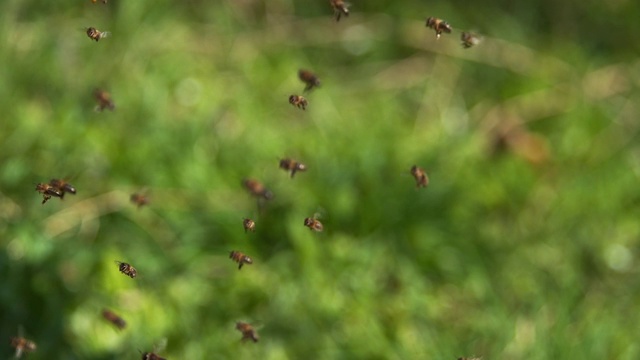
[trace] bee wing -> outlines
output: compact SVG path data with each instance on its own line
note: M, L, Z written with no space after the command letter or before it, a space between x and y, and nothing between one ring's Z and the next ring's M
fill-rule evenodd
M111 36L111 32L105 31L106 32L101 32L100 36L101 40L102 38L106 38Z
M20 358L22 354L22 350L23 350L21 346L18 346L16 349L15 358Z

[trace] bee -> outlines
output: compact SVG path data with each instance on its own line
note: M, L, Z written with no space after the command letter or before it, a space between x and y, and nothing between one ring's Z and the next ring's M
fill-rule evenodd
M76 188L74 187L66 181L61 179L51 179L49 183L49 185L57 189L61 194L60 198L62 199L67 192L75 195L76 193Z
M243 182L244 187L254 196L263 198L269 200L273 198L273 193L265 187L262 183L257 180L253 179L244 179Z
M291 95L289 98L289 103L302 109L302 110L306 110L306 106L308 106L308 102L303 96L297 95Z
M149 204L149 198L145 195L139 193L135 193L130 196L130 201L136 205L137 205L139 209L141 207Z
M93 27L88 27L87 29L86 27L86 32L89 38L96 41L96 42L103 38L109 37L110 33L110 32L105 31L105 32L100 31Z
M104 309L102 313L103 317L108 321L115 325L118 329L124 329L126 326L126 321L111 311L107 309Z
M24 351L26 353L35 351L37 347L34 342L22 337L11 337L10 342L11 346L15 348L16 352L15 357L19 359Z
M156 354L147 352L142 354L142 360L165 360L167 359L163 358Z
M105 90L99 89L94 89L94 97L98 103L96 106L95 110L100 112L104 110L104 109L108 109L112 111L115 109L115 105L111 98L111 94Z
M349 6L352 5L342 0L330 0L330 3L333 8L335 17L337 22L339 21L342 15L346 17L350 16L349 15Z
M421 168L415 165L413 166L412 166L410 171L411 173L414 177L416 181L416 187L427 187L429 183L429 179L426 172Z
M238 263L239 263L238 269L240 270L245 263L248 264L252 264L253 262L252 258L239 251L231 251L230 254L229 258Z
M305 92L311 90L315 87L319 87L320 86L320 82L316 75L312 72L308 70L300 69L298 72L299 79L306 84L306 86L304 90Z
M119 271L128 276L134 279L137 275L137 270L132 266L130 264L118 261L114 261L118 264L119 268Z
M314 217L309 217L304 219L304 225L310 229L312 231L320 232L323 231L323 224L317 219L317 215L312 216Z
M305 171L307 170L306 165L303 164L292 159L286 158L285 159L281 159L279 165L280 168L291 172L291 178L293 178L296 172L299 171Z
M258 342L259 338L257 332L254 327L250 324L245 322L237 322L236 325L236 329L240 331L242 333L242 337L241 341L251 340L254 342Z
M442 33L442 32L451 33L452 29L452 28L449 23L441 19L433 17L429 17L426 21L426 26L432 28L436 33L436 38L439 39Z
M465 48L469 48L478 44L481 42L481 38L477 35L469 32L462 32L461 37L462 46Z
M246 234L247 231L255 232L255 228L256 226L255 222L251 219L247 218L244 218L243 221L243 226Z
M63 197L63 193L57 188L49 184L43 183L39 183L38 185L37 183L35 190L42 194L43 195L43 199L42 204L45 204L52 196L61 198Z

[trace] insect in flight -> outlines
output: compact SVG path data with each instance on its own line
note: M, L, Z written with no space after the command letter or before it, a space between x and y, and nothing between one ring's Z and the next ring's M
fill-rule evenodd
M273 198L273 193L265 187L262 183L257 180L253 179L244 179L243 182L244 187L254 196L268 200Z
M308 105L308 101L302 96L298 95L291 95L289 98L289 103L303 110L305 110Z
M120 317L113 312L107 309L104 309L102 313L103 317L114 325L119 329L123 329L127 326L125 320Z
M96 41L96 42L103 38L110 36L110 32L106 31L100 31L97 29L93 27L88 27L87 29L86 27L86 32L89 38Z
M342 15L346 17L350 16L349 15L349 8L350 4L342 0L330 0L330 3L333 8L336 21L339 21Z
M312 72L308 70L302 69L301 68L298 72L299 79L306 84L304 91L306 92L311 90L315 87L319 87L320 86L320 82L316 75Z
M306 171L307 169L306 165L303 164L295 160L289 158L285 158L280 160L279 165L280 168L291 172L291 173L290 177L293 178L296 172L299 171Z
M247 218L244 218L243 221L243 226L246 234L247 231L255 232L255 228L256 226L255 222L251 219Z
M112 111L115 109L115 105L111 97L110 93L102 89L94 89L94 97L97 103L95 110L100 112L104 110L104 109L108 109Z
M462 32L461 37L462 46L465 48L469 48L474 46L480 43L481 42L481 38L477 35L473 33L469 32Z
M451 33L452 29L452 28L449 23L441 19L433 17L429 17L426 21L426 26L432 28L436 33L436 37L438 40L443 32L447 33Z
M236 325L236 329L240 331L242 334L242 341L251 340L254 342L258 342L259 338L258 334L254 327L250 324L245 322L237 322Z
M132 266L130 264L118 261L114 261L118 264L119 268L119 271L128 276L134 279L137 275L137 270Z
M57 197L61 198L63 197L63 193L57 188L49 184L45 183L39 183L38 185L37 183L35 190L42 194L43 195L43 199L42 204L44 204L52 197Z
M429 183L429 179L426 172L421 168L415 165L413 166L412 166L410 171L411 173L414 177L416 181L416 187L427 187Z
M148 205L150 201L149 202L149 198L145 195L139 193L135 193L130 196L130 201L135 204L139 208L145 205Z
M57 189L61 194L60 198L62 199L67 192L75 195L77 191L75 187L74 187L65 180L59 179L51 179L49 183L49 185Z
M253 262L252 258L239 251L231 251L230 254L229 258L238 263L239 264L238 269L240 270L244 264L252 264Z
M35 351L37 347L35 343L32 341L20 336L16 337L10 337L10 345L16 349L15 357L20 358L22 354Z
M318 220L318 216L316 213L313 217L309 217L304 219L304 225L310 229L312 231L320 232L323 231L323 224Z

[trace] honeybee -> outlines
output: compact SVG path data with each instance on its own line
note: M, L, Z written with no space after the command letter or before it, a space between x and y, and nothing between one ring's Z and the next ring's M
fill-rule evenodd
M304 225L313 231L319 232L323 231L323 224L317 219L317 215L314 215L314 217L309 217L304 219Z
M51 179L49 183L49 185L57 189L61 194L60 198L63 199L66 192L76 195L76 188L74 187L66 181L61 179Z
M244 179L243 182L244 187L253 195L257 197L261 197L268 200L273 198L273 193L266 188L262 183L257 180L253 179Z
M244 218L243 221L243 226L246 234L247 231L255 232L255 228L256 226L255 222L251 219L247 218Z
M441 19L433 17L429 17L426 21L426 26L431 28L435 30L436 34L436 38L439 39L442 33L442 32L451 33L452 29L452 28L449 23Z
M299 79L306 84L304 91L309 91L313 89L313 87L318 87L320 86L320 82L316 75L312 72L308 70L302 69L301 68L298 72Z
M254 327L250 324L245 322L237 322L236 325L236 329L240 331L242 333L242 337L241 341L251 340L254 342L258 342L259 338L257 332Z
M98 103L95 109L97 111L102 111L106 108L112 111L115 109L115 105L111 98L111 94L104 90L100 89L94 89L94 97Z
M238 263L239 263L238 269L240 270L244 264L251 264L254 262L253 261L250 257L239 251L231 251L230 254L229 258Z
M350 16L349 15L349 6L352 4L342 1L344 0L330 0L330 3L333 8L336 21L339 21L342 15L346 17Z
M37 187L34 189L43 195L43 199L42 204L45 204L52 196L61 198L63 197L63 193L57 188L49 184L43 183L39 183L35 186Z
M161 357L158 355L154 353L147 352L142 354L142 360L166 360L166 359Z
M119 268L119 271L128 276L134 279L137 275L137 270L132 266L130 264L118 261L114 261L118 264Z
M293 178L296 172L299 171L305 171L307 170L306 165L303 164L292 159L286 158L285 159L281 159L279 165L280 168L291 172L291 173L290 177Z
M291 95L289 98L290 105L291 104L303 110L306 110L306 106L308 106L308 102L303 96L297 95Z
M86 27L86 32L89 38L96 41L96 42L103 38L110 36L110 32L106 31L102 32L93 27L88 27L87 29Z
M426 172L421 168L415 165L411 168L410 172L414 177L416 181L416 187L427 187L429 183L429 179Z
M137 205L139 209L141 207L149 204L149 198L145 195L139 193L135 193L130 196L130 201L136 205Z
M15 357L19 359L24 351L26 353L35 351L37 347L34 342L22 337L11 337L10 342L11 346L15 348L16 352Z
M473 33L469 32L462 32L461 36L462 46L465 48L469 48L480 43L481 42L481 38L477 35Z
M120 329L124 329L126 326L126 321L111 311L107 309L104 309L102 313L103 317L108 321L115 325L116 327Z

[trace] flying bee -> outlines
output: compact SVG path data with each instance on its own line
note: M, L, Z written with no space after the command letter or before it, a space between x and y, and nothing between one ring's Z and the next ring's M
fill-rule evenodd
M119 271L128 276L134 279L137 275L137 270L132 266L130 264L118 261L114 261L118 264L119 268Z
M141 207L150 203L149 198L145 195L139 193L135 193L130 196L130 201L136 205L137 205L139 209Z
M96 42L103 38L110 36L110 32L106 31L102 32L93 27L88 27L87 29L86 27L86 32L89 38L96 41Z
M15 357L20 358L23 352L26 353L35 351L37 347L34 342L22 337L10 337L10 345L16 349Z
M348 18L349 14L349 8L350 4L342 0L330 0L330 3L333 8L335 17L337 22L339 21L342 15L343 15Z
M302 69L301 68L298 72L299 79L306 84L306 86L304 90L306 92L311 90L315 87L319 87L320 86L320 82L316 75L312 72L308 70Z
M320 232L323 231L323 224L318 220L317 215L317 214L312 217L305 218L304 221L304 225L310 229L312 231Z
M43 195L43 199L42 204L45 204L52 196L61 198L63 197L63 193L57 188L49 184L43 183L39 183L38 185L37 183L35 190L42 194Z
M465 48L469 48L478 44L482 41L481 40L480 36L470 32L462 32L461 37L462 46Z
M413 166L412 166L410 171L411 173L414 177L416 181L416 187L427 187L429 183L429 179L426 172L421 168L415 165Z
M243 226L246 234L247 231L255 232L255 228L256 226L255 222L251 219L247 218L244 218L243 221Z
M62 199L67 192L75 195L76 193L76 188L74 187L66 181L61 179L51 179L49 183L49 185L57 189L61 194L60 198Z
M280 168L291 172L291 173L290 177L293 178L296 172L299 171L305 171L307 170L306 165L303 164L292 159L286 158L285 159L281 159L279 165Z
M107 309L104 309L102 313L103 317L108 321L115 325L117 328L123 330L126 326L126 321L111 311Z
M229 258L238 263L239 263L238 269L240 270L244 264L252 264L253 262L252 258L239 251L231 251L230 254Z
M441 19L433 17L429 17L426 21L426 26L432 28L436 33L436 37L438 40L443 32L450 33L451 33L452 29L452 28L449 23Z
M273 198L273 193L265 187L262 183L257 180L253 179L244 179L243 182L244 187L254 196L263 198L269 200Z
M251 340L254 342L258 342L259 338L257 332L254 327L250 324L245 322L237 322L236 325L236 329L240 331L242 333L242 337L241 341Z
M110 93L102 89L94 89L94 98L96 99L97 103L95 110L100 112L104 110L104 109L108 109L112 111L115 109L115 105L111 97Z
M302 110L306 110L306 106L308 106L308 102L303 96L297 95L291 95L289 98L289 103L302 109Z

